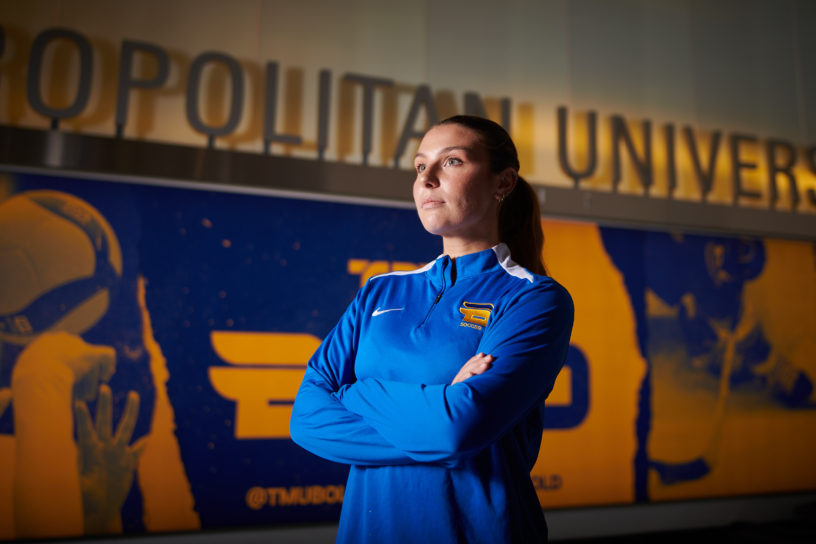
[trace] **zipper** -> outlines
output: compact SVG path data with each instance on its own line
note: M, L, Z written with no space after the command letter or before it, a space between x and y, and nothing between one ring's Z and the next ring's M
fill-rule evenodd
M437 295L434 300L425 317L422 321L417 328L423 327L426 322L442 297L445 290L445 286Z
M447 279L446 272L445 267L442 272L442 288L436 296L425 317L422 321L418 326L417 329L422 328L427 321L431 315L434 309L438 304L447 288ZM455 262L451 260L451 267L455 266Z

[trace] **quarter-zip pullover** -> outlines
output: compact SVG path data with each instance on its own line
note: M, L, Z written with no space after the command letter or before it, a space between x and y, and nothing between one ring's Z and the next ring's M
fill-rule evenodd
M416 271L391 273L370 278L311 359L292 411L291 434L295 443L324 458L352 465L345 493L337 542L361 543L372 542L440 543L447 542L545 542L547 527L529 473L537 459L543 427L544 402L565 359L573 320L573 302L565 289L549 277L535 275L513 262L504 243L490 249L454 259L444 255ZM456 384L449 385L463 364L479 351L495 357L488 371Z

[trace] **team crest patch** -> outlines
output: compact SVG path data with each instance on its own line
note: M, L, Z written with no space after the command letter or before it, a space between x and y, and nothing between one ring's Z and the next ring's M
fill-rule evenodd
M480 330L487 325L494 307L492 303L477 303L464 301L459 309L460 313L464 316L459 326L474 328Z

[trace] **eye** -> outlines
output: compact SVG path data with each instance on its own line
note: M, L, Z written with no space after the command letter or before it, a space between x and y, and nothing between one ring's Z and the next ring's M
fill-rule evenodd
M453 166L463 164L463 161L457 158L453 157L450 157L444 160L443 166Z
M422 163L415 165L415 170L416 168L417 173L422 173L425 169L426 168L425 164L420 164Z

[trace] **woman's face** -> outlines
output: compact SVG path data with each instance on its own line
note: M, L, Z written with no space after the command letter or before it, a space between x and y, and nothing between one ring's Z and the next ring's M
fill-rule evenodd
M413 195L421 222L428 232L445 237L467 240L491 240L497 236L497 196L499 192L500 176L492 173L490 168L489 157L476 132L457 124L437 125L428 131L421 142L414 160L414 164L417 175L413 188Z

